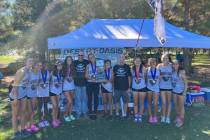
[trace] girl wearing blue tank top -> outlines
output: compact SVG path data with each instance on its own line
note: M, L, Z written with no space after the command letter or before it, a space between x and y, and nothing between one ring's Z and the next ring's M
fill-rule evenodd
M158 66L158 70L160 71L160 83L161 99L162 106L161 110L162 110L161 122L163 123L170 124L171 120L170 121L171 107L171 102L172 94L171 96L172 86L171 78L172 74L172 65L169 61L169 57L168 54L163 54L161 60L162 58L162 64L161 62Z
M27 94L27 110L26 112L28 117L27 120L28 122L26 126L27 128L26 130L30 133L36 132L40 130L39 129L35 124L36 124L34 117L36 112L37 106L37 95L39 80L40 63L39 62L35 62L33 66L31 72L30 70L29 81L29 86Z
M27 132L25 128L26 118L26 112L25 114L27 102L26 99L27 90L29 78L29 71L30 71L33 64L33 59L31 58L27 58L26 60L25 67L22 68L17 71L15 75L14 82L12 90L10 94L10 97L12 109L12 126L14 131L14 135L13 137L14 139L22 137L26 137L30 135L31 134ZM20 121L20 131L18 128L18 121Z
M182 70L180 65L178 61L176 61L178 60L174 61L173 66L172 82L173 90L173 96L175 107L176 114L176 118L175 122L177 127L179 127L183 126L184 122L184 117L185 113L184 106L184 101L187 90L187 80L186 75L184 70Z
M142 117L144 110L144 102L147 90L146 91L145 74L145 69L140 58L138 56L134 61L134 66L132 70L132 88L134 99L134 114L135 112L134 118L134 122L142 122ZM140 110L139 107L139 103L140 105Z
M59 119L58 115L59 113L59 97L62 92L62 82L63 80L62 75L63 77L62 72L62 66L61 62L58 61L54 67L54 68L51 75L50 84L50 94L53 107L52 112L52 126L55 128L59 126L60 126L61 122Z
M74 93L75 86L74 85L74 67L72 61L73 63L73 60L71 56L67 56L64 61L63 68L64 79L63 86L63 91L66 98L67 99L66 110L64 114L64 120L67 122L74 121L75 119L75 118L72 114L73 103Z
M160 89L159 88L160 73L158 69L156 67L156 59L154 58L149 58L148 63L149 66L147 70L147 85L148 93L147 91L148 103L148 107L149 119L149 123L158 123L157 112L158 114L158 102ZM154 114L152 114L152 103L153 101L154 109Z

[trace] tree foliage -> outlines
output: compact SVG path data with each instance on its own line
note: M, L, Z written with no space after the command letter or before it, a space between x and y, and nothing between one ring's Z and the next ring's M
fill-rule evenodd
M144 0L16 0L12 5L8 7L10 12L9 11L10 16L0 17L1 21L0 26L0 33L2 30L2 25L7 26L3 29L10 29L10 31L4 30L7 34L15 34L17 38L14 42L7 43L6 47L14 48L24 48L24 50L37 50L43 58L47 49L47 38L56 36L61 35L74 30L80 26L86 23L91 19L96 18L153 18L153 13L150 8ZM178 0L173 8L166 8L164 13L167 21L171 22L178 26L183 27L187 30L201 34L210 35L210 0ZM0 1L0 7L5 6L6 0L2 0L5 2ZM13 33L10 33L12 29ZM188 56L192 54L189 53Z

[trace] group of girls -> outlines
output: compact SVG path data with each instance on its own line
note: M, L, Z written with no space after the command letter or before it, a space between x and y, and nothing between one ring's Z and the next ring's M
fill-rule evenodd
M73 100L74 92L74 87L73 74L74 72L72 64L73 61L71 57L67 57L62 65L62 62L57 62L54 67L51 73L48 69L47 62L34 62L32 58L27 58L26 63L24 67L18 70L15 76L11 91L9 95L12 106L12 125L15 133L14 137L28 137L31 133L39 131L41 127L42 128L49 126L51 124L47 121L48 117L48 106L49 99L51 99L52 105L52 121L51 125L55 128L59 126L62 123L59 119L60 114L59 109L59 96L63 93L67 100L66 109L63 116L65 121L68 122L75 120L74 116L72 114ZM39 117L39 122L34 118L37 114ZM20 132L18 126L18 122L20 122Z
M134 119L135 122L142 122L142 117L144 113L144 103L146 96L148 101L148 116L149 114L148 123L157 123L158 121L157 112L158 114L158 109L159 95L161 100L161 116L160 120L162 124L163 123L170 124L171 123L170 114L171 116L172 97L173 95L173 99L176 113L175 124L178 128L184 124L184 103L185 95L187 91L187 81L186 77L185 72L181 67L178 61L170 62L169 56L165 53L162 57L162 63L157 65L156 59L152 58L148 58L148 67L146 68L144 67L140 58L136 58L134 61L134 66L132 70L132 88L134 99L134 110L135 114ZM140 108L138 107L140 103Z
M28 58L24 67L17 71L14 81L13 88L10 93L10 99L12 103L12 123L15 133L15 137L24 137L29 135L33 132L37 132L40 128L48 126L51 124L47 120L48 111L47 106L50 97L52 104L52 119L51 126L55 128L61 124L60 118L61 114L59 110L59 99L62 94L66 97L67 101L65 112L63 116L65 121L68 122L75 120L75 118L72 114L74 91L75 87L74 82L75 70L72 57L69 56L65 58L63 65L61 62L57 62L51 72L48 70L47 63L33 62L33 58ZM144 103L146 96L148 100L148 112L149 116L148 121L150 123L158 123L158 107L159 95L161 100L161 123L165 123L170 124L171 120L170 117L171 111L172 95L176 113L175 123L178 128L184 124L184 101L187 88L187 82L185 72L180 66L178 61L170 62L169 57L167 54L162 56L162 63L158 64L154 58L148 58L148 65L143 65L142 61L139 57L135 58L133 67L131 70L132 83L130 88L134 97L134 122L141 122L145 112ZM89 55L90 64L86 67L86 78L88 82L87 87L88 105L90 117L95 119L97 111L98 103L99 88L101 84L101 92L103 97L104 113L105 116L109 114L109 116L113 116L113 100L112 98L114 93L113 84L113 73L110 60L105 60L104 69L105 79L107 80L101 83L95 82L96 78L96 74L95 55ZM92 98L94 95L94 116L92 116ZM39 113L39 124L35 121L34 116ZM18 122L20 122L21 131L18 130Z

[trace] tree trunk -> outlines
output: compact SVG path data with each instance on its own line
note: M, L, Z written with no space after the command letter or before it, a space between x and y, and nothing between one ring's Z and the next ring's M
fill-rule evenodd
M184 68L187 74L190 74L192 71L192 55L193 55L192 51L193 53L192 49L185 49L183 50L184 58ZM188 30L189 27L189 23L190 13L190 1L188 0L184 0L184 6L185 10L184 12L185 26Z

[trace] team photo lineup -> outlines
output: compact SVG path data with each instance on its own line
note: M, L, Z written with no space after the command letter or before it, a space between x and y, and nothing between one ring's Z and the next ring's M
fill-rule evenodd
M97 61L95 54L91 53L86 56L88 59L86 61L84 51L79 51L77 60L73 60L72 56L67 56L64 61L57 60L50 69L47 61L38 61L30 56L25 59L25 66L17 71L14 80L10 85L9 90L9 97L11 102L12 112L12 126L15 133L15 137L27 137L45 127L57 128L63 123L68 123L76 120L85 119L95 120L99 117L105 117L109 119L126 120L131 116L134 123L142 124L142 120L146 120L150 125L161 124L170 124L174 122L176 128L184 125L185 109L184 110L186 92L188 87L187 80L185 72L182 68L182 64L177 60L171 60L170 54L162 54L160 63L154 58L150 58L145 62L139 57L134 57L132 65L126 64L126 58L124 54L119 55L119 59L118 64L112 66L112 60L104 60L103 70L99 70L96 65ZM131 115L128 106L130 94L133 96L133 114ZM65 97L66 101L63 113L60 107L61 105L60 100L61 96ZM99 96L102 96L103 111L98 111L99 101ZM105 79L97 80L98 73L103 73ZM52 105L51 112L48 107L50 101ZM176 115L171 116L171 112ZM145 98L147 101L145 105Z

